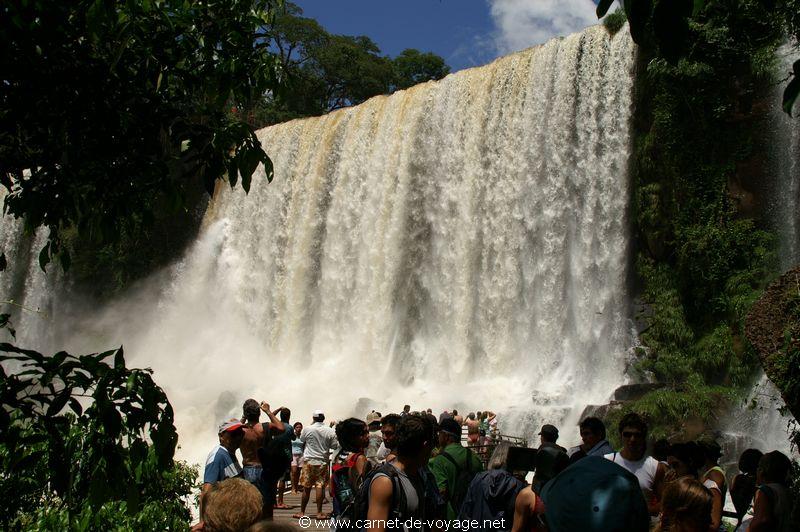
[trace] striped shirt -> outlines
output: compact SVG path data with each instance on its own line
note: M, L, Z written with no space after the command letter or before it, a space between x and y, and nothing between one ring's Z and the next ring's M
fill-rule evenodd
M235 455L231 453L221 445L217 445L209 454L206 461L203 480L204 483L213 483L241 475L242 469Z

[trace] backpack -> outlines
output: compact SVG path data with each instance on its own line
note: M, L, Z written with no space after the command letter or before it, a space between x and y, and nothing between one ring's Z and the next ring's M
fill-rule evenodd
M371 469L369 462L362 478L353 481L353 472L357 458L363 453L357 453L350 456L344 464L334 464L331 478L331 493L337 531L350 530L355 531L357 520L366 520L368 511L370 486L372 481L378 473L384 473L392 482L393 488L390 514L387 519L402 518L407 512L407 504L405 494L401 485L397 469L389 464L383 464Z
M448 499L457 515L466 497L471 483L478 471L472 471L471 458L472 452L467 448L466 453L465 468L461 468L450 454L445 451L440 453L456 467L456 476L453 493L448 493Z
M344 463L337 463L332 466L332 471L330 483L330 493L332 498L333 514L343 520L348 520L352 521L357 518L355 513L356 507L356 501L363 479L369 472L369 462L366 463L366 469L362 477L357 477L355 467L359 457L364 456L363 453L352 453Z
M283 438L277 437L273 438L269 427L269 423L263 423L264 435L265 433L263 446L258 449L257 453L263 469L262 476L270 481L277 481L289 468L291 464L291 458L286 455L285 448L286 443Z

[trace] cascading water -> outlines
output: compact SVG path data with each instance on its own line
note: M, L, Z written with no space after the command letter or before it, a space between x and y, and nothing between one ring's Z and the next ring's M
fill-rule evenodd
M153 367L175 406L184 456L198 462L214 441L213 426L218 416L236 414L244 398L252 396L286 404L304 422L313 408L325 407L335 419L374 405L387 413L409 403L415 408L491 409L504 414L509 432L529 431L544 419L572 430L584 404L604 402L623 380L625 351L632 342L626 286L629 255L627 216L634 48L626 30L612 38L599 26L449 77L317 118L293 121L258 132L276 167L276 178L270 185L258 174L248 197L239 189L221 191L208 211L201 236L177 266L152 278L135 292L101 312L84 312L82 322L70 315L77 334L62 341L73 351L99 350L124 342L130 365Z
M766 135L769 148L767 160L767 174L773 178L767 194L767 210L778 237L779 266L781 271L786 271L800 262L800 168L800 119L785 114L780 104L793 63L798 57L797 48L788 44L778 48L776 74L777 82L768 97L769 111L767 116L768 124ZM747 406L733 411L721 425L729 428L725 433L726 455L735 459L746 447L756 447L763 450L777 449L789 453L790 449L788 424L792 416L780 413L785 404L776 388L762 372L745 402Z
M796 46L787 44L780 47L777 52L777 60L778 66L776 75L779 81L772 92L769 117L771 125L769 163L770 172L774 177L774 190L771 195L771 211L779 239L780 270L785 271L800 262L800 121L797 116L797 107L795 107L795 116L790 118L777 103L782 101L783 92L788 82L788 75L791 71L793 62L800 58L800 53Z

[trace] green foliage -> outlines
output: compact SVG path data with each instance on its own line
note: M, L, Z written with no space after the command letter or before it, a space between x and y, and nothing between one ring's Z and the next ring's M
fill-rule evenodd
M757 48L775 39L775 31L783 39L787 34L793 36L795 40L800 40L800 2L796 0L683 0L677 1L655 0L627 0L624 5L632 38L637 44L657 51L659 56L674 64L697 51L697 45L705 44L695 38L698 29L702 32L705 26L710 26L720 36L726 37L725 29L736 29L740 22L745 22L747 33L734 32L724 47L722 39L706 41L719 49L734 48L740 45L739 37L745 39L748 45ZM789 115L800 91L800 60L792 71L793 78L783 94L783 108ZM606 0L600 0L597 10L598 19L604 16L613 2ZM732 61L729 74L737 74L736 61ZM716 24L721 20L728 22L726 26Z
M397 89L405 89L422 82L441 79L449 73L450 69L441 57L429 52L423 53L415 49L406 49L398 56L393 60L394 74L393 86Z
M742 336L746 313L776 272L774 236L765 229L756 211L739 203L736 195L748 187L749 171L766 150L753 135L748 119L753 103L772 80L774 50L785 34L784 18L777 17L758 0L711 0L696 3L626 2L625 6L633 39L643 45L642 65L646 65L645 75L637 78L636 162L634 166L634 213L639 249L637 269L648 328L641 334L642 348L634 369L642 375L669 385L625 407L650 416L656 435L676 433L689 419L711 420L716 403L734 397L750 382L758 362L753 349Z
M612 36L622 29L626 22L627 18L623 9L617 9L616 11L610 14L603 19L602 22L604 26L609 33Z
M704 421L712 418L720 408L736 397L729 388L718 386L709 386L696 374L688 378L680 387L653 391L637 400L626 403L622 408L612 411L606 418L609 440L617 449L621 444L616 428L623 416L631 412L636 412L646 419L650 427L649 438L654 439L667 438L684 432L686 423L692 420Z
M73 512L65 506L59 498L46 499L41 506L35 508L29 513L19 513L11 525L11 529L26 530L89 530L104 531L183 530L187 528L190 518L187 508L186 495L196 488L197 466L191 467L182 462L176 462L173 469L164 472L163 477L173 484L167 489L169 496L161 500L154 500L141 504L134 513L130 512L127 501L113 501L105 503L96 510L86 503Z
M227 113L231 105L247 105L265 92L277 90L279 65L261 30L270 23L276 0L234 0L118 2L34 0L4 4L0 25L0 64L3 80L0 86L0 179L9 192L4 202L7 213L24 218L28 231L44 225L50 228L50 240L40 255L42 266L55 256L68 268L70 255L60 239L60 231L73 227L81 239L91 239L101 245L117 240L119 224L138 215L145 225L153 225L153 210L157 204L169 205L173 211L185 210L187 191L200 186L212 194L217 179L227 172L232 187L239 181L247 191L256 165L264 164L269 178L273 167L250 126Z
M786 294L788 305L788 321L784 333L783 344L777 352L769 358L769 364L768 373L771 379L786 400L787 406L792 412L800 411L800 285L794 284L794 287L790 284ZM795 438L800 439L796 433Z
M153 382L150 370L126 369L122 348L102 353L75 357L64 352L49 356L3 343L0 347L0 427L3 438L0 444L0 527L58 529L57 523L71 523L77 529L105 530L109 521L139 523L181 524L182 529L190 516L184 498L190 493L197 472L172 460L177 442L172 408L163 390ZM125 517L116 513L125 509Z
M319 115L346 106L358 104L371 97L410 87L414 84L444 77L450 70L441 57L411 49L404 50L395 60L382 56L379 47L366 36L350 36L330 34L317 21L302 16L302 9L287 1L285 9L280 10L265 34L279 57L285 80L285 87L268 95L248 111L250 121L258 127L295 118Z

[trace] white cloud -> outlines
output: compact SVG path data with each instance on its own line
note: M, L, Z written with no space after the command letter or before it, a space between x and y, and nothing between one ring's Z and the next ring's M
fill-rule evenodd
M491 15L496 26L495 43L499 53L504 54L520 50L546 41L553 37L567 35L581 30L598 22L595 12L596 6L592 0L488 0L491 10Z

